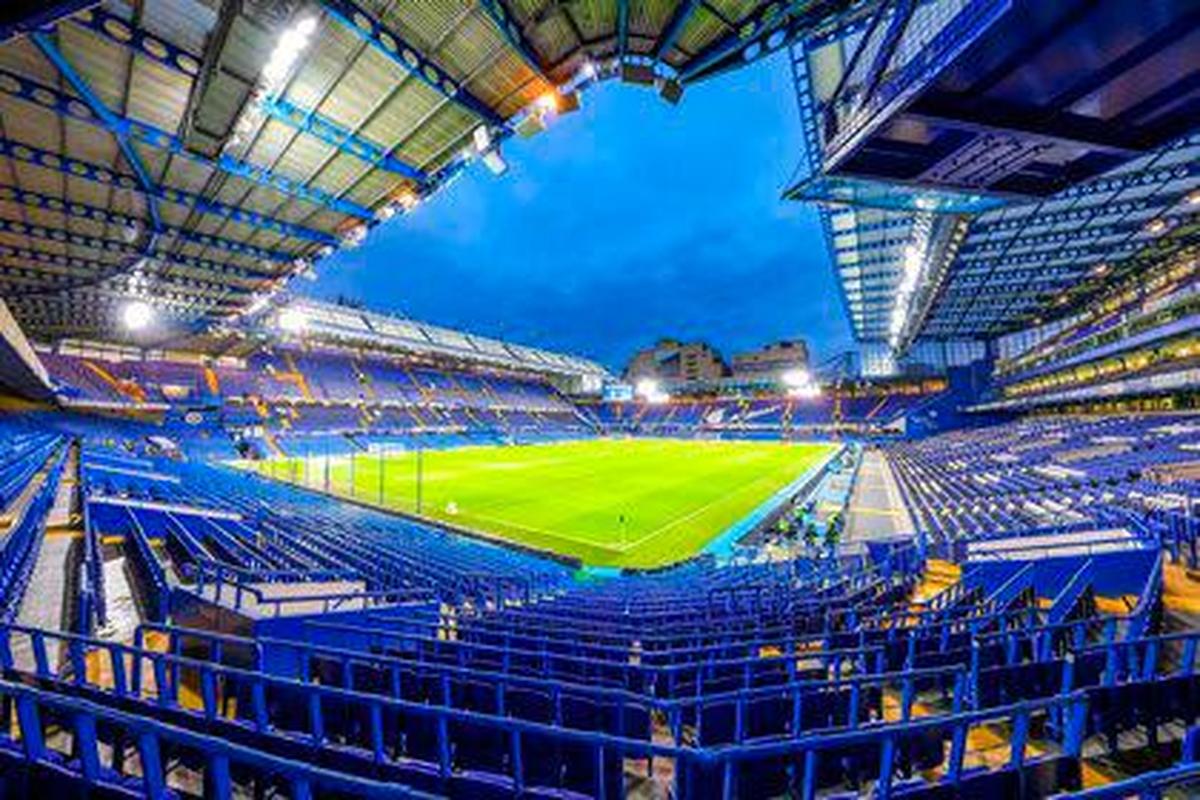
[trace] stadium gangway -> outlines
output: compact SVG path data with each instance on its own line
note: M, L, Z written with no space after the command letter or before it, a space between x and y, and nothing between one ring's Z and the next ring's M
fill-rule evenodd
M140 578L146 603L145 615L149 620L158 621L166 619L170 611L171 582L164 567L154 552L147 535L136 518L131 516L133 528L125 537L125 552L129 561Z
M55 441L60 449L51 452L38 468L45 467L45 475L42 483L36 490L0 544L0 619L9 623L18 616L30 578L35 567L45 530L47 517L55 501L68 449L64 444L65 440L60 437Z
M102 553L98 533L92 524L89 503L83 502L82 507L83 524L84 566L76 606L75 624L77 633L90 634L98 627L103 627L107 622L107 607Z

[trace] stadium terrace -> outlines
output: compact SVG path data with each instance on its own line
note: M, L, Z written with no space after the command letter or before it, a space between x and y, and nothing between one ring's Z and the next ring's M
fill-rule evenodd
M469 0L67 0L0 10L0 797L166 798L907 798L1190 797L1200 793L1200 12L1190 0L808 0ZM466 169L504 175L511 137L546 138L604 80L686 104L690 90L772 58L791 67L804 165L778 202L814 204L855 347L817 358L799 337L725 359L708 343L658 339L618 374L589 359L304 296L302 279L427 203Z

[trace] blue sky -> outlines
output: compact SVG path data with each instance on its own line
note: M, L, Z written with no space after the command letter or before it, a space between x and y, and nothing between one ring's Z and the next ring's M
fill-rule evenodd
M801 136L787 61L778 57L689 90L674 108L650 90L609 81L586 92L580 112L558 119L540 136L505 143L508 174L496 178L479 163L409 216L375 228L364 245L321 261L317 283L299 288L322 297L348 296L372 308L527 344L585 355L618 370L634 350L662 336L706 339L727 355L779 338L803 335L823 358L848 346L849 334L813 208L778 199L801 158Z

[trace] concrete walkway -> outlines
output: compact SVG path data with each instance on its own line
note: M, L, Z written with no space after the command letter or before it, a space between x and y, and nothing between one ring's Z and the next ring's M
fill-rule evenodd
M846 542L869 541L912 534L915 529L890 466L883 452L877 449L868 449L864 453L847 513Z

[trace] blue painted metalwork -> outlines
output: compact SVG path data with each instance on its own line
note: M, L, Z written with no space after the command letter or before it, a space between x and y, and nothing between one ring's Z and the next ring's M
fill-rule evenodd
M979 213L1002 205L1006 202L1002 197L943 188L924 188L889 182L845 176L818 175L804 179L783 192L786 199L853 206L891 211L927 211L940 214Z
M97 5L88 11L72 17L71 21L87 28L112 41L135 51L176 72L195 78L200 74L202 61L199 57L145 30Z
M900 0L891 8L891 18L884 34L884 39L874 57L863 82L862 93L864 97L869 98L873 96L886 69L891 62L917 4L916 0ZM832 102L837 103L836 96Z
M273 274L254 271L222 262L214 262L189 256L171 254L164 248L152 248L146 249L118 240L105 237L86 236L69 230L39 225L30 225L20 221L0 219L0 231L58 243L124 255L146 256L163 260L174 266L183 266L209 273L224 275L237 280L261 281L273 278Z
M310 110L302 109L281 98L268 97L258 106L271 118L315 136L347 153L368 161L381 168L421 183L427 179L422 171L387 153L385 149ZM200 58L159 38L99 7L75 20L118 44L151 58L161 65L194 79L199 72ZM0 89L22 96L44 105L49 103L50 95L32 94L32 88L45 88L12 73L6 73L5 83L10 78L17 79L6 88L0 83ZM151 138L147 143L159 145L174 136L145 126ZM66 97L64 103L55 102L54 107L77 118L84 119L72 105L73 98ZM274 176L266 175L266 184L283 191L291 192L287 179L278 185L274 184ZM360 207L351 212L348 205L343 212L366 220L371 212ZM244 163L225 156L230 166L241 172ZM308 188L315 202L323 202L316 190ZM181 155L192 155L180 146ZM251 172L260 168L249 166Z
M0 184L0 199L11 199L26 206L64 213L75 217L90 219L124 227L142 225L142 219L116 213L100 207L27 191L14 187ZM283 265L295 260L295 255L284 251L269 249L226 238L165 225L162 230L163 235L184 241ZM244 272L249 276L257 273L232 265L226 265L231 270Z
M103 104L81 76L61 53L48 35L41 32L31 34L32 40L80 96L91 110L114 136L125 159L133 170L147 197L147 208L154 234L160 231L163 225L155 197L157 187L140 158L129 142L128 132L122 128L120 119Z
M617 28L618 48L618 61L623 63L626 57L628 50L629 16L629 4L630 0L618 0L618 6L617 10L618 20Z
M0 139L0 154L28 163L94 182L149 194L158 199L191 208L203 213L212 214L236 222L268 230L307 241L336 246L339 240L331 234L280 220L252 211L205 198L195 194L172 188L154 187L151 192L141 189L137 180L126 174L116 173L106 167L75 159L11 140Z
M271 96L263 99L258 106L268 117L284 123L335 147L341 152L354 156L368 163L421 184L427 183L428 176L425 172L407 163L388 152L386 148L356 134L352 131L319 114L313 109L302 108L280 96Z
M395 64L416 77L440 95L472 112L491 125L502 128L507 127L507 123L497 113L418 49L408 43L394 31L386 27L351 0L320 0L321 5L328 13Z
M792 0L788 3L766 2L738 22L736 30L718 39L692 58L679 75L680 82L685 84L701 80L758 60L787 46L809 32L814 23L825 20L836 11L834 7L849 4L839 3L812 3L807 0Z
M887 119L921 90L952 61L1008 11L1012 0L972 0L947 22L919 53L908 59L904 65L896 69L869 94L863 96L843 115L838 115L835 136L824 136L822 169L828 171L844 160Z
M544 68L541 56L533 45L525 35L519 21L504 0L480 0L480 5L496 25L510 45L520 53L523 59L539 76L548 81L544 73Z
M661 61L674 45L694 11L700 4L700 0L685 0L676 5L668 22L655 45L653 52L654 59Z
M365 220L374 219L374 214L370 209L317 188L312 187L223 153L215 160L188 150L179 137L147 123L118 116L107 110L105 114L93 113L90 101L86 106L66 93L0 68L0 92L52 109L61 114L108 129L121 139L132 139L169 152L203 167L233 175L275 190L287 196L307 201L322 207Z
M31 12L22 18L20 10L16 11L16 19L0 24L0 45L12 39L30 34L34 32L51 28L58 23L92 7L98 5L99 0L58 0L54 2L48 2L39 8L33 9L38 4L30 4Z

